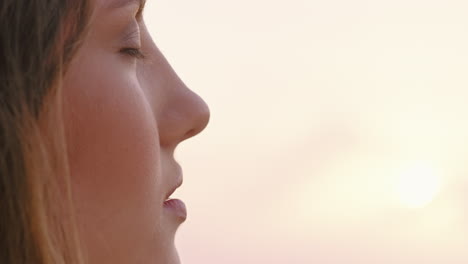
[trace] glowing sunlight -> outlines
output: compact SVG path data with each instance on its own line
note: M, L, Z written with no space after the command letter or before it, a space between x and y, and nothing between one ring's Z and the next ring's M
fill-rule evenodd
M468 264L468 103L468 66L467 1L455 0L440 1L406 0L385 1L309 0L273 1L264 0L214 1L164 1L147 1L146 22L157 44L184 82L207 102L212 111L210 125L201 135L183 144L177 156L184 168L184 185L177 194L187 203L189 216L176 238L182 263L225 264L289 263L300 264L320 263L395 264Z

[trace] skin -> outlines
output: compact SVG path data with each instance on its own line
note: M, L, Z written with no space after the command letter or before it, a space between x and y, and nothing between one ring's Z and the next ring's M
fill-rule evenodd
M162 206L167 194L180 182L181 170L174 158L174 151L178 144L202 131L209 121L209 109L201 98L186 87L173 70L153 42L142 20L138 17L139 4L137 0L116 8L116 0L91 0L94 12L89 33L66 74L64 82L64 112L72 185L78 213L78 223L90 264L112 263L117 264L149 263L154 264L173 264L180 263L174 241L176 231L185 218ZM137 58L123 48L141 48L145 55L145 59Z

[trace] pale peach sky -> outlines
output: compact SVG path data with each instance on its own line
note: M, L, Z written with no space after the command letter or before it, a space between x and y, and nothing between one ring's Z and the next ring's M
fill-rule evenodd
M288 0L242 0L230 1L208 0L149 0L146 13L147 23L158 45L185 82L206 100L212 111L212 121L204 134L180 146L178 157L184 168L184 185L175 193L187 203L189 218L177 234L177 242L183 264L329 263L390 264L468 263L468 77L468 2L451 0L355 0ZM437 187L430 193L433 200L414 208L403 197L428 189L435 180ZM402 188L410 189L402 196Z

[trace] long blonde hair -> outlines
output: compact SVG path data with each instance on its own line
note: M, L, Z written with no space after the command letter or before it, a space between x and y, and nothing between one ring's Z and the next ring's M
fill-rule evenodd
M84 34L88 18L88 3L84 0L0 0L0 264L78 264L83 262L75 220L71 193L62 114L62 99L61 80Z

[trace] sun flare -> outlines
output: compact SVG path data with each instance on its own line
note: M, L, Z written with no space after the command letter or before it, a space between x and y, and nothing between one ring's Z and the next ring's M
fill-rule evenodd
M432 202L441 189L441 178L433 166L423 163L419 163L407 168L400 173L398 182L396 188L397 194L400 201L402 203L406 206L412 208L421 208Z

